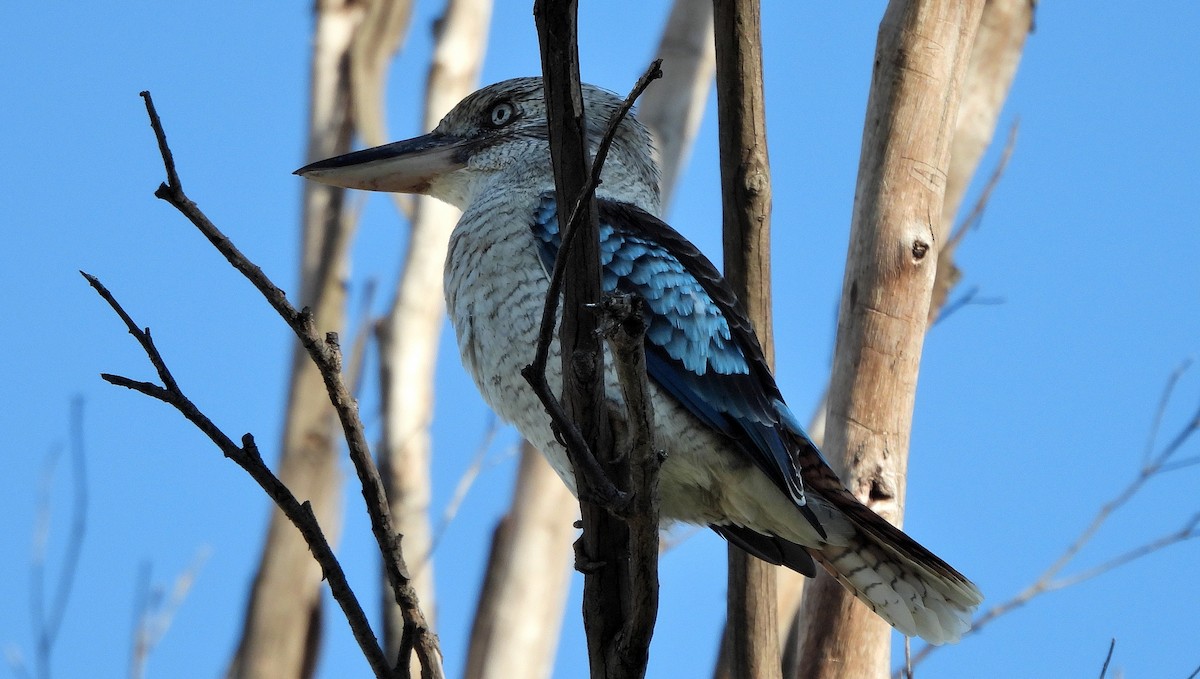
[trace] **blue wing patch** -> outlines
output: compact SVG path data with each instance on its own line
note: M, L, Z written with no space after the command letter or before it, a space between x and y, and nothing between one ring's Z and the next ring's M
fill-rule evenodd
M647 310L646 358L648 375L704 423L727 436L795 502L823 535L822 529L805 504L798 460L788 448L799 426L783 402L749 322L715 267L693 246L664 222L630 205L598 199L602 287L607 292L621 291L643 297ZM552 271L560 244L556 204L553 193L542 196L531 225L547 275Z

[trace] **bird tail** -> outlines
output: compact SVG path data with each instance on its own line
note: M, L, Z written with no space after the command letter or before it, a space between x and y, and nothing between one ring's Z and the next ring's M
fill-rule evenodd
M810 550L813 558L860 600L906 636L919 636L934 645L958 641L971 625L972 618L983 598L979 589L951 566L855 499L849 492L845 496L828 499L846 516L853 530L844 544L828 544Z

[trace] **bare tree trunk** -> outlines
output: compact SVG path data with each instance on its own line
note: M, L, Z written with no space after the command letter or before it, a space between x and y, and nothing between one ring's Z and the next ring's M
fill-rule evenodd
M379 326L384 427L380 457L391 510L410 565L415 589L432 624L435 610L433 567L430 559L431 533L429 517L431 441L429 427L432 420L434 371L444 316L442 274L449 236L460 214L454 207L425 195L414 199L406 256L391 310ZM478 87L479 73L486 47L492 0L450 0L442 17L426 85L424 129L431 129L456 103ZM399 651L404 624L401 610L386 590L382 594L387 655L394 657Z
M996 125L1012 82L1033 18L1033 3L1029 0L986 0L962 88L946 183L946 193L937 234L938 252L937 269L928 318L932 324L961 276L954 258L954 241L949 238L965 192L977 170L979 161L994 135ZM788 570L781 570L779 589L781 632L785 641L784 664L785 676L798 676L799 609L806 577ZM823 445L827 397L821 399L807 431L818 447Z
M919 363L936 268L946 177L959 97L983 3L946 0L892 0L881 22L871 91L868 104L838 328L825 447L826 456L853 492L877 513L897 524L902 520L908 444ZM888 677L890 628L831 578L821 572L804 594L799 676L816 679L839 677L863 679Z
M767 152L762 67L760 11L757 0L714 0L716 68L721 166L725 276L743 303L760 340L768 365L774 362L770 285L770 232L771 188ZM731 545L728 549L729 570L726 632L718 672L726 670L730 677L753 679L779 677L781 672L776 604L776 568Z
M523 447L512 507L496 530L473 627L467 663L467 679L550 676L570 578L556 578L555 573L569 573L574 518L578 518L578 504L541 456L526 443ZM664 77L642 96L638 118L651 129L664 171L660 184L664 205L695 138L713 70L711 5L708 0L676 0L659 44L658 55L664 58ZM513 620L513 610L520 610L519 619Z
M299 533L280 511L274 509L247 607L242 636L228 672L229 677L260 679L295 679L313 676L318 648L321 613L319 590L321 572ZM309 500L331 543L336 542L340 524L341 477L337 465L339 429L321 377L304 350L295 346L279 472L279 477L298 498ZM303 194L301 286L301 305L311 307L317 328L340 331L345 321L345 277L348 247L353 231L353 222L344 209L345 191L306 181ZM354 4L330 0L317 3L311 79L308 157L309 161L348 152L353 128L349 108L350 78L346 62L360 12Z
M570 545L575 533L572 517L578 516L578 504L538 450L523 442L512 508L496 527L488 567L481 591L471 634L471 642L467 660L466 679L545 679L550 677L570 578Z
M654 151L660 166L660 202L665 215L681 170L686 164L702 119L715 67L712 0L675 0L657 50L657 57L663 59L663 78L647 91L640 102L638 118L650 131L655 143Z
M940 250L929 319L932 323L961 275L954 263L953 252L956 242L946 237L951 232L963 198L976 172L979 162L993 137L996 125L1017 69L1026 38L1031 30L1033 20L1034 0L986 0L962 89L954 137L951 145L950 166L946 181L946 191L941 215Z

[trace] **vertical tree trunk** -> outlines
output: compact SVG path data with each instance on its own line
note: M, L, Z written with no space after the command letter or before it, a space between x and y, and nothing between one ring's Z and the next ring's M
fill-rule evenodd
M444 316L442 276L449 235L461 214L454 207L424 195L413 200L408 245L392 308L379 327L382 404L384 415L383 439L380 454L382 472L396 528L401 533L415 588L432 625L435 608L433 568L430 552L432 538L428 513L430 498L430 425L432 420L434 371ZM426 130L433 128L456 103L478 87L479 73L486 48L492 0L450 0L441 19L427 79L423 125ZM398 654L404 623L401 611L385 586L382 594L385 628L385 648L389 658Z
M744 305L760 339L768 364L773 364L773 352L770 283L770 232L771 188L767 153L762 68L760 13L757 0L713 0L716 43L716 64L723 215L725 277ZM727 548L729 558L727 620L722 665L731 677L751 679L780 677L779 643L776 604L775 568L731 545Z
M868 506L897 525L902 520L908 444L919 362L933 285L950 144L957 115L959 97L983 3L946 0L892 0L881 23L867 112L838 327L825 446L826 456L850 488ZM839 677L861 679L888 676L890 628L831 578L821 572L804 594L799 676L816 679Z
M647 91L639 103L638 118L650 131L655 143L656 158L660 166L660 204L665 215L682 169L686 164L702 118L715 67L713 12L711 0L675 0L659 43L656 56L663 59L663 78Z
M570 544L575 534L571 517L578 515L578 505L568 490L539 452L528 443L523 442L512 508L496 527L487 569L473 624L465 678L470 679L546 679L550 677L570 578Z
M320 633L320 570L298 532L279 510L273 510L258 570L248 602L241 640L228 672L229 677L259 679L295 679L313 676ZM291 379L278 475L297 497L309 500L331 543L336 541L340 524L341 477L336 463L340 432L321 377L303 349L297 345L294 350ZM353 231L353 222L344 209L344 190L305 181L303 200L300 304L312 308L316 326L323 330L341 330L345 319L345 277L348 247ZM307 159L314 160L348 152L353 128L349 110L350 86L348 55L359 13L352 3L329 0L317 3L311 75L311 95Z
M1014 77L1026 38L1032 26L1034 3L1029 0L986 0L962 88L946 183L946 192L937 234L938 252L937 269L928 318L930 323L937 317L960 276L954 257L954 244L949 237L959 211L963 197L977 170L979 161L994 135L995 127ZM798 676L798 636L800 623L799 610L805 578L796 572L780 570L780 593L781 633L786 641L784 656L784 676ZM818 405L807 431L818 447L823 445L827 395Z
M949 237L964 196L985 151L993 138L997 122L1017 69L1025 41L1033 22L1034 0L986 0L962 89L955 130L953 138L939 233L940 250L929 317L931 324L945 303L950 292L961 276L953 257L955 243Z
M583 215L574 227L581 230L573 247L560 252L572 274L564 278L561 324L558 333L562 366L562 402L568 418L576 425L584 442L602 464L612 449L612 434L603 392L604 351L597 333L596 308L600 300L600 267L597 214L593 197L579 201L591 167L579 80L576 0L535 0L534 13L540 43L551 153L561 231L566 232L564 215L578 208ZM609 677L609 652L621 630L622 572L629 565L616 557L628 541L628 526L586 496L589 482L575 462L583 531L576 550L585 565L583 619L587 637L591 678Z
M524 443L517 476L512 508L496 529L471 636L466 679L543 678L550 676L569 583L573 519L578 517L579 506L537 450ZM664 170L660 187L665 204L694 141L713 71L713 44L710 0L675 0L656 53L664 59L664 77L647 90L639 106L639 119L650 128Z

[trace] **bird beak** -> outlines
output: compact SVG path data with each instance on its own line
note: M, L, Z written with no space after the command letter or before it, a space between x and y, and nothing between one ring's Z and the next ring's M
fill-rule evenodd
M471 150L469 140L441 133L434 132L419 137L359 151L312 163L295 171L295 174L317 182L338 187L377 191L408 193L427 193L431 182L438 177L466 166Z

